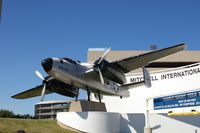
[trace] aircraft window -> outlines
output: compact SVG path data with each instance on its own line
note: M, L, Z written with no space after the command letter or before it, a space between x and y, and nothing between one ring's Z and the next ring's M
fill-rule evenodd
M60 63L64 64L63 63L63 60L61 59L60 58Z
M66 57L63 57L65 58L61 58L67 61L72 64L75 64L76 66L76 62L71 59L70 59Z

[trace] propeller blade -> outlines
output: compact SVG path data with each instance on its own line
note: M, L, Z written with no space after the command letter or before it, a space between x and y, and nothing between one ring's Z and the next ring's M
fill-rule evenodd
M46 88L46 84L45 82L41 93L41 101L45 100L44 99Z
M47 79L45 79L46 81L47 82L55 78L51 77Z
M36 70L35 73L40 79L45 80L41 73L40 72Z
M99 65L102 61L102 60L106 58L108 54L111 49L112 48L108 48L104 53L98 63Z
M94 68L90 69L85 72L86 74L89 73L93 72L95 70L93 69Z
M103 85L104 83L104 79L100 70L101 69L98 69L100 80Z

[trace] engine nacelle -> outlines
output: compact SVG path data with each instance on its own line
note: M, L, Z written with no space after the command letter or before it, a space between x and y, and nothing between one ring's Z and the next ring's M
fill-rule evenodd
M99 60L95 61L94 69L97 73L98 72L98 68L97 70L98 67L101 71L104 77L105 77L117 83L122 84L123 84L127 82L126 79L126 78L123 72L116 67L114 66L110 66L110 63L108 61L104 59L100 64L98 64L96 63L100 60L98 59Z
M75 88L70 85L67 84L62 82L55 79L51 80L51 81L47 83L47 88L51 91L59 94L65 96L72 97L76 97L78 94L78 88Z

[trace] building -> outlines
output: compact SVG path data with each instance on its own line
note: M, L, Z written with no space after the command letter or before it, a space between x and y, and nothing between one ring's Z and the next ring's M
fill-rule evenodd
M150 71L160 70L165 69L172 68L180 66L187 65L194 63L196 63L200 61L200 51L184 51L177 53L160 59L155 61L155 62L160 63L158 62L163 62L165 63L165 67L163 67L149 68ZM106 58L106 60L110 61L114 61L120 59L132 56L136 56L143 53L149 52L151 51L145 51L127 50L111 50ZM100 57L101 57L104 52L105 49L100 48L100 49L93 48L89 48L88 50L87 61L91 63L92 63L98 59ZM136 73L141 72L141 69L137 69L137 70L132 71L129 73ZM162 65L161 63L160 66ZM159 65L158 63L157 65Z
M35 106L35 117L39 119L55 119L56 117L57 112L67 112L69 110L70 102L68 101L41 101L43 102L36 103Z
M200 132L200 120L198 115L200 114L200 51L183 51L155 61L159 66L155 68L148 66L151 78L152 86L149 88L142 86L131 89L129 89L130 97L122 98L115 96L109 96L103 95L101 101L105 103L107 112L70 112L58 113L57 116L58 123L77 130L85 132L94 132L99 133L103 132L130 133L144 133L144 127L151 128L153 133L196 133ZM127 57L136 56L147 51L110 51L110 52L105 60L113 61ZM125 74L128 83L141 81L143 77L141 69L141 68ZM98 59L103 55L105 49L88 49L88 62L92 63ZM91 97L91 101L98 101L93 93ZM178 114L178 116L169 115L169 112L174 112L174 114Z
M108 112L118 112L120 115L119 132L136 133L142 133L147 123L153 128L153 133L166 133L170 132L195 133L200 132L200 124L199 116L178 116L172 117L168 116L168 112L178 112L187 114L187 113L195 110L200 113L200 96L199 92L200 88L200 51L183 51L178 53L177 53L158 60L157 59L156 63L163 62L169 65L165 65L165 67L159 67L153 68L149 67L151 78L152 84L152 88L141 87L130 89L130 97L120 99L119 97L107 96L103 96L102 101L106 104L106 108ZM149 51L110 51L106 59L109 61L112 61L131 56L136 56L140 54ZM178 101L177 106L172 104L168 105L155 106L156 100L161 99L172 97L178 97L184 95L183 94L187 96L187 98ZM142 72L140 68L131 72L125 75L128 82L139 82L142 76ZM88 54L88 62L93 62L97 59L103 54L104 50L102 49L89 49ZM149 116L150 120L147 122L146 118L147 110L150 114ZM97 101L96 97L92 95L92 100ZM167 105L169 103L162 103Z

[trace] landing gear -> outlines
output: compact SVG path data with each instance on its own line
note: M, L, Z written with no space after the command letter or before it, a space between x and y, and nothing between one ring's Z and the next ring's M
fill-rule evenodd
M79 87L77 90L77 95L75 100L77 101L79 96Z
M99 102L101 103L101 98L100 91L97 91L98 95Z
M87 93L88 101L90 101L90 97L91 91L90 93L89 89L87 89ZM97 91L98 98L100 103L101 103L101 96L100 91ZM96 97L96 96L95 95L95 97Z
M87 88L87 91L88 101L90 101L90 94L91 94L89 90Z

